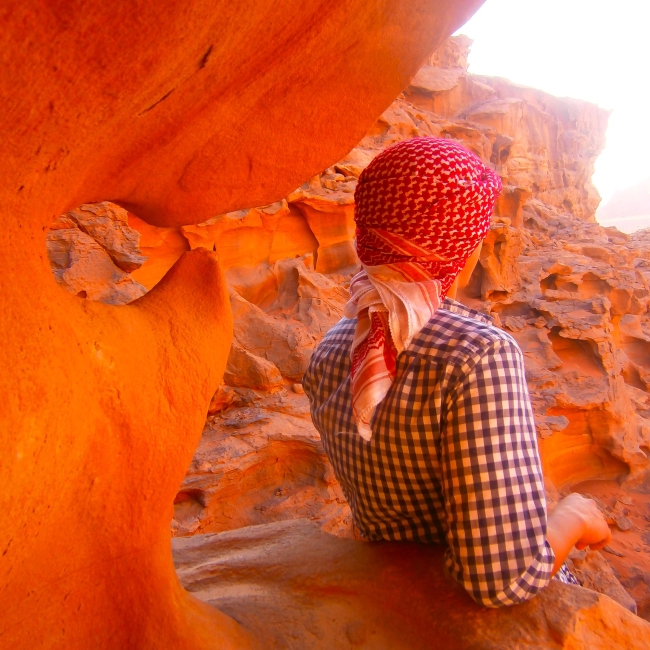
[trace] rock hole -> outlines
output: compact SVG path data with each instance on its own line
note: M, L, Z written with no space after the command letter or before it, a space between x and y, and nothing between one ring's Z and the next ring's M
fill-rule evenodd
M507 291L494 290L492 291L487 291L485 295L485 299L489 301L497 302L506 299L508 295Z
M557 278L557 274L551 274L545 278L540 281L540 285L541 291L543 295L549 290L557 290L557 286L556 282Z
M494 306L493 311L499 313L503 321L507 317L522 317L526 319L536 317L538 314L533 311L528 303L519 301L515 301L509 304L503 304L503 303Z
M46 248L54 278L59 285L80 298L99 301L109 304L122 305L133 301L146 293L147 289L132 276L147 260L140 249L140 233L129 225L129 215L125 210L111 203L104 202L96 204L85 204L61 216L51 225L46 237Z
M174 505L190 502L198 503L201 507L201 508L206 507L206 497L204 491L197 489L186 489L178 492L174 500Z
M540 286L543 296L549 290L569 292L570 293L577 293L579 288L577 284L568 280L563 276L555 273L548 276L540 281Z
M557 279L556 284L559 290L575 293L578 292L578 285L573 282Z
M632 363L628 363L623 370L622 375L626 384L635 388L648 392L648 386L642 378L638 367Z
M174 514L172 522L172 534L176 536L191 535L199 528L202 516L205 510L207 501L205 493L201 490L195 489L186 489L178 492L174 500Z
M579 291L582 297L587 299L600 296L608 296L612 291L612 286L606 281L600 278L591 272L589 272L582 276L582 280L580 284Z
M621 347L629 359L641 370L650 373L650 342L639 338L628 337L623 341L621 343Z
M581 376L600 377L608 375L603 365L596 345L593 341L573 339L561 336L562 327L553 327L549 333L549 338L552 344L553 350L563 363L561 369L564 373L572 371L577 371Z

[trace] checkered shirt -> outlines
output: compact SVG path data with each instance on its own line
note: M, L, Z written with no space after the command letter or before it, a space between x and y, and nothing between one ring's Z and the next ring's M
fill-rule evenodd
M447 543L446 568L477 602L492 607L524 602L549 583L555 556L546 538L546 506L535 429L525 377L522 353L512 337L493 326L491 318L448 299L398 359L396 380L371 420L372 438L368 443L357 433L352 413L350 383L350 351L356 320L344 319L328 332L313 355L302 383L311 402L311 415L353 513L355 525L366 539Z

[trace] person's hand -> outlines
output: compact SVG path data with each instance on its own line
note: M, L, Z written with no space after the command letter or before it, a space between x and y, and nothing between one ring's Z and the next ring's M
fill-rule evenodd
M584 531L580 538L576 541L575 545L578 550L582 550L589 545L591 550L599 550L608 544L611 540L611 532L603 514L599 510L594 500L586 498L577 493L572 493L558 504L557 508L561 508L576 517L582 520L584 527Z
M547 539L554 551L556 558L554 569L554 573L560 568L574 545L580 550L588 546L593 550L599 550L608 544L611 540L611 532L604 517L593 500L585 498L579 494L574 493L560 501L548 518L547 531Z

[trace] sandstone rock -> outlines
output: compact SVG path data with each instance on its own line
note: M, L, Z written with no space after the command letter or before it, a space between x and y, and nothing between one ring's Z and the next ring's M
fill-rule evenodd
M139 250L140 233L128 225L128 215L126 211L112 203L104 202L96 204L85 204L76 209L69 212L64 216L73 221L80 230L94 239L108 254L116 266L126 272L138 270L147 259Z
M231 387L223 385L217 389L212 398L208 407L208 416L213 415L231 406L236 400L238 396L236 391Z
M54 276L58 283L71 293L80 297L116 305L126 304L146 294L146 288L134 280L131 275L118 268L104 247L99 244L94 238L77 228L59 229L50 230L47 236L47 249Z
M129 214L129 223L141 234L140 245L141 250L148 258L141 268L131 273L134 279L150 290L158 283L180 257L186 252L190 250L190 246L187 240L179 228L167 228L153 226L131 214Z
M521 237L518 230L505 223L493 223L487 236L483 243L480 261L480 269L473 278L472 287L480 280L479 294L482 300L498 301L517 291L521 288L521 280L518 267L518 261L522 248Z
M325 276L313 271L310 257L277 262L273 269L278 285L278 296L268 309L269 314L281 314L300 323L319 339L342 318L344 305L349 300L348 282L344 276L336 275Z
M443 576L442 551L436 547L413 544L379 544L337 539L320 531L313 522L301 520L251 527L214 535L203 535L173 540L174 558L180 580L192 594L224 610L259 635L265 634L266 648L383 648L416 650L434 647L485 650L501 650L505 648L569 648L612 649L643 648L650 645L650 625L607 597L579 587L553 583L533 600L510 609L486 609L474 604L462 589Z
M220 409L218 417L209 417L197 450L176 499L172 534L179 536L210 532L218 532L250 525L307 517L327 531L342 537L352 538L352 525L350 511L322 447L319 436L311 422L307 397L301 393L283 390L272 395L251 395L249 400L242 399L242 395L233 396L232 406Z
M214 253L200 248L183 255L152 291L133 303L118 307L79 300L54 285L43 246L52 218L88 202L110 199L155 226L182 226L248 206L272 203L344 155L415 73L422 61L481 4L480 0L399 2L353 1L327 8L293 0L269 3L207 1L139 3L137 9L124 2L49 3L9 0L0 15L3 67L0 77L0 104L3 108L0 201L3 217L0 259L2 366L0 389L6 400L0 417L0 496L5 520L0 533L0 634L4 647L247 648L254 642L235 620L198 602L182 590L174 573L169 545L170 506L200 434L207 406L224 372L232 327L223 277Z
M147 289L132 278L130 273L140 268L147 259L139 249L140 233L129 225L126 211L110 202L84 205L59 217L51 226L46 239L47 252L56 281L71 293L81 297L116 305L126 304L145 294Z
M340 271L359 264L352 241L355 233L354 214L354 200L353 195L356 185L356 178L352 175L336 173L330 174L326 173L305 189L300 188L288 196L288 202L303 214L318 243L316 251L317 260L316 270L321 273L330 273Z
M455 68L447 69L430 66L422 68L411 81L409 88L416 92L434 93L448 91L456 87L462 74L465 73L463 69Z
M616 577L610 566L600 553L587 550L579 551L574 549L567 563L570 569L584 587L608 596L633 613L637 614L637 606L635 601L627 592Z
M626 517L621 515L615 519L617 528L622 531L627 531L632 529L633 525L631 521Z
M283 383L282 375L276 366L271 362L253 354L234 342L231 349L223 380L231 386L255 388L265 390L270 390L281 387Z
M444 69L455 69L460 68L466 72L468 68L468 57L470 48L473 42L469 37L462 34L446 39L429 58L428 64L432 66Z
M289 323L285 319L268 315L257 306L247 301L236 293L231 291L231 306L236 325L234 334L235 340L241 347L274 364L286 379L299 381L307 367L315 345L320 338L305 328Z
M337 282L310 269L312 257L308 257L276 262L272 270L275 290L274 297L268 299L266 311L245 299L235 291L231 291L231 304L236 323L235 338L238 349L248 351L239 353L237 364L243 364L245 357L249 367L253 357L244 356L250 353L269 362L279 370L284 378L295 381L301 380L315 346L322 337L341 317L348 294L343 277Z

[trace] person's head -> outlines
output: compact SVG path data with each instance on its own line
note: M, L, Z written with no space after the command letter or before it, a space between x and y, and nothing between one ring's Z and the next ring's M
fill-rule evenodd
M501 180L477 156L459 144L447 139L421 137L397 143L380 153L361 174L355 194L355 211L357 251L363 266L391 265L400 268L406 278L413 280L434 279L440 281L442 296L446 295L454 280L470 258L487 234L495 202L501 190Z

